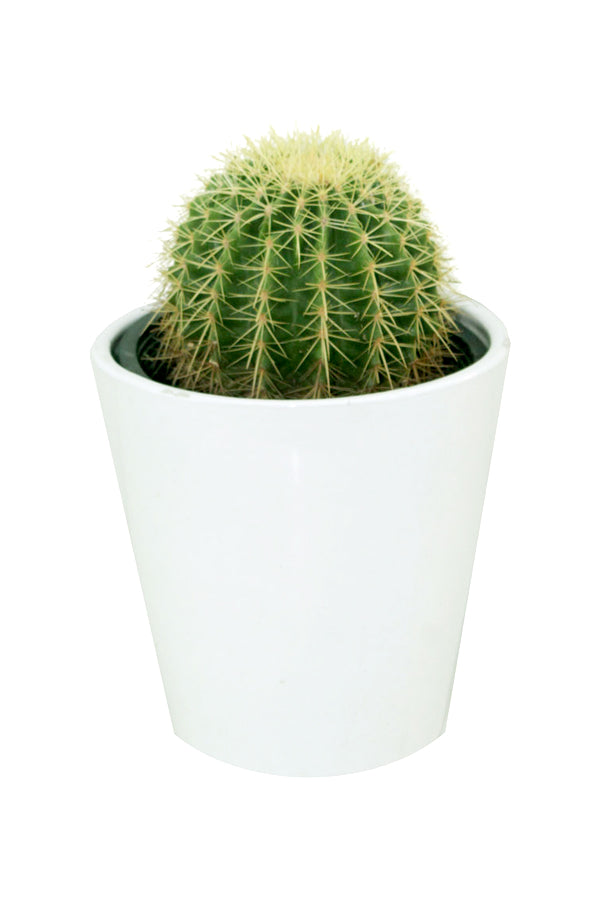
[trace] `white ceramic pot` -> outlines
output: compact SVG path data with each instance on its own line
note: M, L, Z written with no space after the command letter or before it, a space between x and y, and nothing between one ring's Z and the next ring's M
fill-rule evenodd
M110 349L148 309L137 310L111 325L94 343L92 360L175 733L207 754L249 769L288 775L334 775L376 767L412 753L444 733L509 346L505 327L488 310L472 301L459 302L463 321L489 347L478 361L456 373L425 384L367 396L305 401L240 399L200 394L166 386L117 364Z

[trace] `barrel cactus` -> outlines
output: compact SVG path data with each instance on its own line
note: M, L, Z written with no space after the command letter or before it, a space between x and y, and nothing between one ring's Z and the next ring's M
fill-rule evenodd
M392 162L366 142L347 141L338 133L324 137L317 132L283 138L274 134L222 156L220 167L202 179L200 191L187 202L167 244L160 275L159 301L149 362L166 367L169 383L186 389L240 397L285 398L320 398L360 394L400 387L443 375L453 352L454 312L447 293L452 277L436 231Z

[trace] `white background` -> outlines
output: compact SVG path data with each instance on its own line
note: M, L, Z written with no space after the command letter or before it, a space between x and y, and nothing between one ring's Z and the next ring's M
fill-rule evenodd
M3 892L7 900L26 898L316 898L598 898L598 602L598 390L599 268L596 32L590 3L520 2L295 3L57 2L11 4L3 20L2 315L1 349L4 435L2 665ZM513 344L447 735L405 761L360 775L323 779L287 779L246 772L205 757L172 735L88 359L89 344L110 321L149 299L161 230L212 155L269 127L339 129L392 151L446 237L465 292L491 308L506 322Z

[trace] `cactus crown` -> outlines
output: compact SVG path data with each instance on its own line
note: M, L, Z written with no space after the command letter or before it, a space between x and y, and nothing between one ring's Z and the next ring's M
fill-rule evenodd
M436 231L425 216L421 202L411 193L392 162L368 143L347 141L338 132L323 138L318 131L282 138L275 134L223 156L221 167L203 178L201 191L188 201L165 249L151 363L167 366L170 384L193 390L236 396L276 398L314 398L358 394L399 387L445 374L455 322L446 291L451 279Z

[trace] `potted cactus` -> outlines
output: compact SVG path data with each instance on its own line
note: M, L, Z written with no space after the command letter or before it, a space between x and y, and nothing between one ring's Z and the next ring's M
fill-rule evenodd
M225 156L185 206L165 248L157 303L124 316L98 337L91 355L175 733L212 756L252 769L282 774L322 775L352 772L394 761L424 746L444 732L508 351L506 330L492 312L453 292L451 272L437 232L392 163L369 144L316 134L273 135Z

